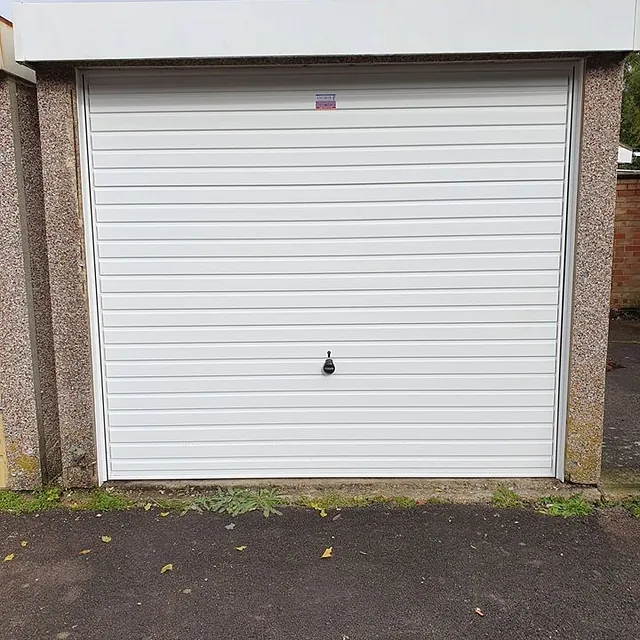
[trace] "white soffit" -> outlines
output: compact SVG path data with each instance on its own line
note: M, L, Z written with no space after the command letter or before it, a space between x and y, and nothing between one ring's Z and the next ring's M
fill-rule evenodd
M637 43L636 26L639 0L301 0L115 1L87 2L74 0L66 2L41 0L14 3L17 59L32 61L65 60L122 60L141 59L425 54L524 53L606 51L626 51L634 49Z

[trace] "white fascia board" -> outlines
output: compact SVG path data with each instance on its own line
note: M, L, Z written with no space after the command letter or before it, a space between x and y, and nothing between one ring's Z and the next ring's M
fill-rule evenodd
M31 69L23 65L16 62L14 50L14 36L12 26L0 19L0 73L5 73L25 80L31 83L35 83L35 72Z
M524 53L603 51L629 51L636 45L636 17L638 0L245 0L173 1L59 2L29 0L14 4L17 57L26 61L70 61L201 58L429 54Z

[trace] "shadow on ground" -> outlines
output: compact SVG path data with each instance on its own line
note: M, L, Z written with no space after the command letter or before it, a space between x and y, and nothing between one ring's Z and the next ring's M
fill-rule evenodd
M326 518L311 510L285 509L283 516L266 519L254 513L234 519L213 514L161 515L140 510L97 514L54 511L28 516L0 515L0 554L16 554L11 561L0 562L1 639L8 640L396 640L518 639L637 640L640 627L640 521L617 509L607 510L586 518L562 520L522 510L497 510L487 506L430 505L411 509L364 508L329 512ZM333 557L324 560L319 557L327 547L333 547ZM174 568L161 575L161 568L170 562Z
M604 477L636 478L640 489L640 321L618 320L611 320L610 327L608 359L610 369L607 374L605 413L605 425L603 455L603 473Z

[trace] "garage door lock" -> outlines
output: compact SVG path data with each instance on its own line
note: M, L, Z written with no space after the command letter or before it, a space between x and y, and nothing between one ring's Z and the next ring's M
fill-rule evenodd
M323 370L325 374L329 375L335 372L335 366L333 361L330 356L331 356L331 351L327 351L327 358L324 363Z

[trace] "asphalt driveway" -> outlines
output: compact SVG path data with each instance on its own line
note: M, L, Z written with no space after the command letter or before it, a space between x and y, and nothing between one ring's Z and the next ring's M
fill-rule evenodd
M611 472L626 471L638 476L640 483L640 322L626 322L618 320L611 320L610 327L608 358L610 365L614 367L607 374L603 458L603 470Z
M479 506L429 505L411 509L375 508L332 510L323 518L313 510L291 509L268 519L254 513L234 519L213 514L161 515L155 509L105 513L55 511L23 516L0 515L0 638L6 640L335 640L517 639L638 640L640 623L640 521L621 510L609 510L584 518L564 520L521 510L501 510ZM320 558L329 546L334 550L331 558Z

